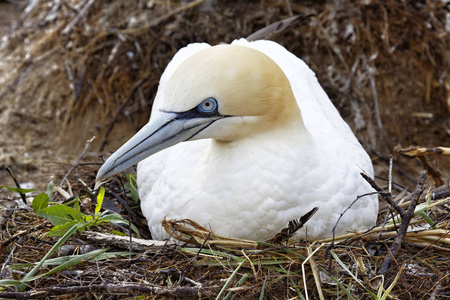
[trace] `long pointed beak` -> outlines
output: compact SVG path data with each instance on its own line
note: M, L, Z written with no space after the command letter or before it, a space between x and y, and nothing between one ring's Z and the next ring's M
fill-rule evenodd
M153 119L138 132L127 142L108 158L97 173L96 181L98 182L122 171L128 168L146 158L164 149L179 143L190 139L221 117L203 118L179 118L178 113L162 112L156 119Z

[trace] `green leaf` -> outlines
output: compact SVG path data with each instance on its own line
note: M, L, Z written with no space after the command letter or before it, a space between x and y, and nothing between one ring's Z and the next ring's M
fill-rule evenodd
M79 202L79 197L76 197L74 200L73 204L73 208L79 210L79 206L80 200ZM68 205L70 204L66 203L64 204Z
M94 217L91 215L84 215L82 219L84 222L93 223Z
M57 272L61 271L78 264L86 260L91 259L103 253L109 249L110 248L105 248L107 249L100 249L89 252L85 254L73 256L72 257L71 259L67 261L47 272L43 274L29 278L28 280L31 281L51 275Z
M377 295L376 295L373 293L367 288L364 285L348 268L340 259L337 255L332 249L330 252L332 256L336 261L347 273L351 275L356 282L363 288L364 288L369 295L374 299L377 299Z
M438 227L432 225L434 224L434 221L428 216L426 212L420 212L419 215L422 216L422 217L430 226L434 226L432 228L435 229Z
M76 232L79 226L79 224L75 224L77 225L72 226L60 239L46 254L41 260L30 272L26 274L22 280L22 284L21 284L17 286L17 290L20 292L24 291L25 287L25 283L29 282L31 277L35 275L42 265L62 244Z
M221 298L222 295L233 278L237 273L241 267L245 262L246 261L245 259L240 262L240 263L229 277L225 283L221 290L215 299L217 300Z
M44 218L49 220L53 226L62 225L66 223L69 223L75 220L81 220L86 215L73 208L63 205L60 204L52 206L36 211L36 214Z
M102 206L103 201L105 193L105 191L104 187L100 187L99 193L97 197L97 204L95 208L95 215L97 215L99 213Z
M14 192L19 193L25 194L36 190L37 189L30 189L16 188L3 185L1 185L0 188L5 188L9 190Z
M267 277L264 281L261 291L260 295L259 300L263 300L265 298L264 295L267 279Z
M50 199L52 196L52 195L54 187L53 181L50 181L47 187L47 189L46 193Z
M120 236L128 236L124 233L119 231L114 230L109 233Z
M112 213L114 214L109 214L101 216L98 220L98 222L110 222L116 224L123 224L128 225L131 223L125 219L120 215L116 213ZM138 229L137 228L134 224L131 224L131 228L136 235L140 238L140 234Z
M0 287L12 286L16 286L20 284L21 282L17 280L7 279L3 279L5 280L0 280Z
M128 221L126 220L120 215L116 213L111 213L113 214L108 214L104 215L99 218L99 221L105 222L109 222L124 223L128 224Z
M61 225L57 225L52 228L48 233L48 236L61 236L65 234L70 228L79 223L79 221L75 220L72 221Z
M128 190L127 196L132 198L135 203L137 204L139 201L139 196L137 186L136 178L136 174L126 174L126 177L127 183L124 184L124 188Z
M49 198L48 194L44 193L41 193L34 197L32 204L33 211L36 212L47 207L48 206Z

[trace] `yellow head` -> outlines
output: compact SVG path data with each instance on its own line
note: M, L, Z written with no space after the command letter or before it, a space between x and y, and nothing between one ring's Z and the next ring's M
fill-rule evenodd
M247 47L235 45L217 45L203 50L193 55L181 64L169 79L165 87L164 100L159 109L166 111L179 112L187 111L201 104L205 99L212 98L217 101L217 113L223 116L230 116L216 122L194 138L213 138L225 141L237 139L249 135L277 128L291 122L293 118L301 120L300 113L289 82L284 73L274 61L260 51Z
M221 45L205 49L191 56L181 63L159 91L157 96L158 102L147 125L143 128L107 160L97 174L97 180L103 179L121 171L149 156L168 147L184 141L206 138L211 138L221 142L229 142L270 131L296 127L300 130L302 123L301 115L288 79L278 65L262 52L247 47L234 45Z

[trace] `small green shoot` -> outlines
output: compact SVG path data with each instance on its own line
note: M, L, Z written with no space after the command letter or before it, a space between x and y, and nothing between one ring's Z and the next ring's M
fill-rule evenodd
M245 273L237 283L235 286L235 287L239 287L248 279L250 275L247 273ZM227 300L231 298L232 294L232 292L229 292L223 299L223 300Z
M263 300L264 298L265 289L267 281L267 277L264 281L260 295L259 300Z
M364 285L347 267L340 259L337 255L332 249L330 252L332 256L341 267L349 274L361 287L365 289L368 294L374 299L377 299L377 295L376 295L372 292L366 287Z
M425 197L426 201L425 202L420 204L416 206L414 213L415 215L419 215L434 229L436 229L436 226L433 226L434 223L427 213L427 212L431 206L431 197L432 196L428 195ZM400 223L401 222L401 218L399 215L395 217L395 221L396 223ZM394 221L390 221L387 225L392 225Z
M70 228L69 229L51 249L46 254L36 266L28 273L25 276L21 281L21 285L20 283L17 287L17 291L21 292L26 288L25 284L31 281L31 278L35 275L42 265L59 247L63 245L65 241L73 235L77 230L80 224L76 224ZM1 280L0 282L0 286L2 284Z
M126 181L127 181L124 185L124 187L127 191L128 189L127 196L131 198L132 198L136 205L137 204L139 203L139 198L136 179L136 174L126 174Z
M231 281L237 273L244 263L245 263L246 259L245 259L241 261L241 262L236 268L227 280L219 293L216 298L216 300L220 299L222 295L230 283Z

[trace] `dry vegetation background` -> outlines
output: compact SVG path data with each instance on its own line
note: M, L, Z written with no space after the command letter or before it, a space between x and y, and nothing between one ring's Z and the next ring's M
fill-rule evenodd
M19 14L13 29L4 30L0 46L0 167L9 166L21 182L33 182L39 190L44 190L48 182L65 174L69 168L67 163L75 161L89 138L97 136L82 161L100 163L99 154L108 155L108 151L115 150L147 122L160 75L177 50L191 42L227 43L237 38L245 37L271 23L296 14L314 16L270 37L304 60L316 73L321 84L374 161L377 176L387 178L389 154L394 154L394 181L413 189L422 166L419 161L400 156L394 150L395 146L450 146L450 5L448 1L428 0L419 1L369 0L288 1L284 0L236 1L201 0L191 1L129 1L125 0L97 1L19 1L18 9L26 9ZM450 159L431 155L428 160L448 180L450 173ZM75 175L92 181L98 167L79 169ZM6 172L0 172L0 184L14 186L13 182Z
M450 141L450 81L449 77L450 53L450 33L449 8L445 1L286 1L282 0L241 2L237 1L118 1L31 1L18 21L12 34L3 38L1 46L0 121L2 128L0 150L0 166L9 166L25 181L34 181L44 185L55 172L54 162L73 161L83 148L85 141L93 136L97 137L90 150L94 154L114 150L143 125L147 122L160 75L177 50L191 42L220 43L247 36L256 30L293 14L315 15L308 21L298 23L282 33L271 37L301 58L313 69L328 94L374 160L377 167L377 175L386 177L386 159L396 145L445 146ZM406 184L417 176L420 165L396 155L396 181ZM432 162L448 176L449 162L432 158Z

